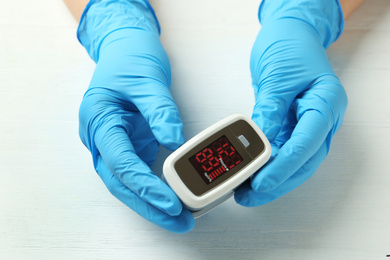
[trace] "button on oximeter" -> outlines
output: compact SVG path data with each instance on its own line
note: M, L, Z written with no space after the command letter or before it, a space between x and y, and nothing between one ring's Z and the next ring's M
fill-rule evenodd
M249 141L246 139L244 135L240 135L239 137L238 135L238 138L244 146L246 148L250 145Z

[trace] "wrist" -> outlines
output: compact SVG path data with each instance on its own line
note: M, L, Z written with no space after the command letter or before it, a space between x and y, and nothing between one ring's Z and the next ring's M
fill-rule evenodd
M98 61L100 47L106 36L115 31L122 29L136 29L150 32L158 37L160 33L160 27L156 16L153 9L147 0L91 0L87 5L81 17L77 32L77 36L79 41L86 49L90 57L96 62Z
M259 20L263 27L278 20L287 18L300 20L312 26L316 31L321 39L322 44L324 48L328 48L333 42L337 40L343 31L344 23L343 15L339 0L291 0L287 1L279 0L262 0L259 10Z

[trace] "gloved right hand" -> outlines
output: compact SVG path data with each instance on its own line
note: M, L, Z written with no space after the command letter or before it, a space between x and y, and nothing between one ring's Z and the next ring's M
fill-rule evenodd
M252 207L266 204L286 194L296 188L310 178L327 156L333 136L342 124L347 105L347 95L339 79L335 74L324 50L341 35L343 24L341 9L337 0L330 1L316 0L263 0L259 10L259 16L262 26L252 50L251 57L251 67L252 81L255 92L256 102L253 113L253 118L263 131L271 143L273 154L267 164L235 193L235 200L243 206Z
M170 66L168 58L159 40L159 25L150 4L145 0L100 0L91 1L87 6L81 19L78 31L79 40L97 64L91 83L83 98L79 113L80 124L79 131L82 141L91 152L95 169L111 193L141 216L159 226L176 233L182 233L191 230L194 225L194 219L191 213L183 207L175 193L158 177L148 168L153 164L160 144L171 150L177 149L184 141L181 121L178 110L169 90L170 80Z

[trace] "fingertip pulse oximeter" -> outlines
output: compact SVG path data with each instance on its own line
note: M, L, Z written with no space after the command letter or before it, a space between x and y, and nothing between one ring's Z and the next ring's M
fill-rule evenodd
M271 147L269 142L264 134L254 121L246 116L239 114L234 114L214 124L198 134L184 144L169 156L165 161L163 167L163 174L166 181L180 199L186 208L190 210L195 218L200 217L233 195L236 188L263 166L267 162L271 155Z

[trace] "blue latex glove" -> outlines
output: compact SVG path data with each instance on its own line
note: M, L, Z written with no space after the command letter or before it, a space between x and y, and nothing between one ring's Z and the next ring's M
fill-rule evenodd
M341 126L347 105L347 97L343 87L333 71L326 55L325 49L338 38L342 31L343 25L343 19L339 3L334 0L325 1L321 0L264 0L260 7L259 16L262 27L254 44L251 55L251 72L256 101L253 113L253 119L264 132L271 143L273 151L270 161L253 177L251 181L244 184L235 194L235 198L238 203L245 206L257 206L265 204L278 198L296 188L312 176L328 153L333 135Z
M147 1L135 0L97 1L89 2L82 16L78 31L79 40L97 64L91 83L81 103L79 114L80 124L79 133L83 142L91 152L95 169L111 193L144 218L172 232L182 233L191 230L194 225L194 219L191 213L183 207L175 193L158 177L148 168L153 164L160 144L169 149L174 150L184 143L182 124L177 107L169 91L170 81L170 66L168 58L159 40L160 29L153 10Z

